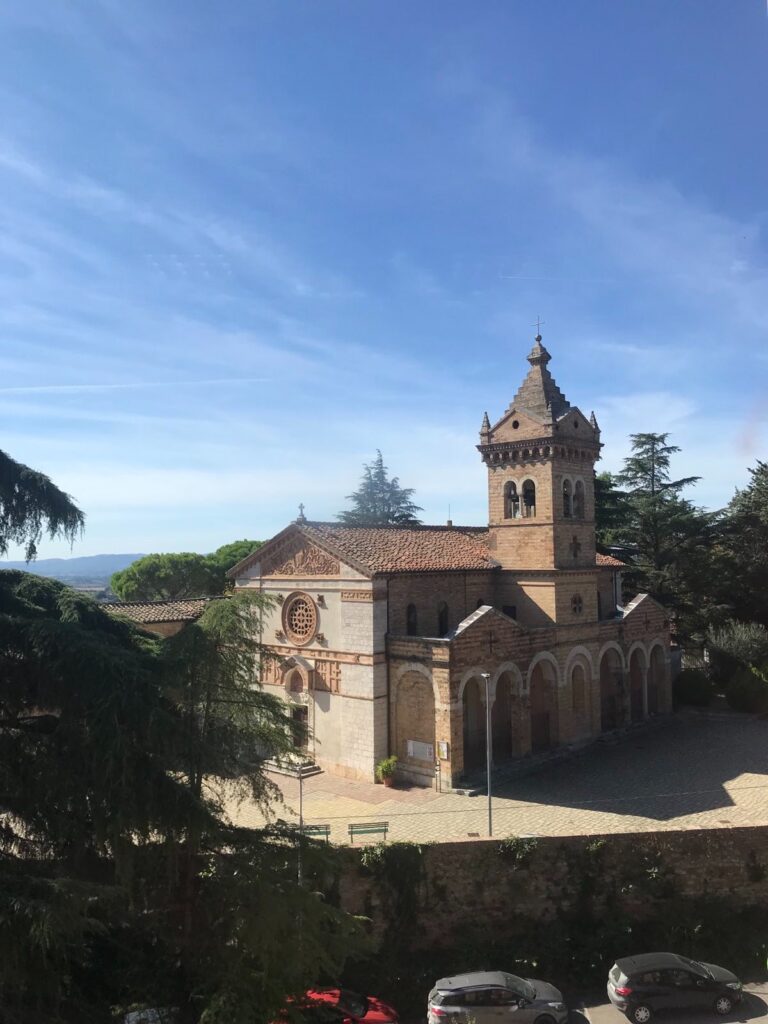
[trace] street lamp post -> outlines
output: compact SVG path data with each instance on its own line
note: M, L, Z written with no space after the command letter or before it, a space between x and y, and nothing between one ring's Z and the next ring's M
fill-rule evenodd
M487 783L488 817L488 835L492 838L492 792L491 781L492 747L491 713L490 692L490 673L481 673L485 686L486 722L486 761Z

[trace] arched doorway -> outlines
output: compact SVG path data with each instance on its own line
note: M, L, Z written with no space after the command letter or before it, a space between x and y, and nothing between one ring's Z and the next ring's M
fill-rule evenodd
M464 764L465 771L469 771L484 765L486 760L485 724L485 712L479 680L472 678L465 685L462 698L463 718Z
M513 734L512 713L513 699L512 680L509 673L504 673L498 678L494 702L492 706L492 756L494 764L498 764L510 759L513 755Z
M630 660L630 704L631 722L638 722L644 719L644 694L645 658L643 652L637 647L632 653Z
M666 680L666 664L662 649L657 645L651 650L648 678L648 714L655 714L659 713L660 695Z
M616 648L609 648L604 653L600 662L601 722L601 730L605 732L618 728L624 724L623 689L623 671L621 658Z
M558 741L557 679L555 669L551 662L543 660L536 664L531 678L530 693L531 752L535 754L555 747Z

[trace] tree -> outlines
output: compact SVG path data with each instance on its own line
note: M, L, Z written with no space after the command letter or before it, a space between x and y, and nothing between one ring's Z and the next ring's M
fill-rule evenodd
M111 579L112 590L124 601L176 600L219 595L227 588L226 572L262 544L258 541L241 540L224 545L209 555L190 553L149 554L137 560L125 569L114 573Z
M754 621L768 627L768 463L758 461L757 466L750 470L750 481L743 490L738 490L725 510L720 541L718 546L714 579L720 600L731 608L736 618L746 622Z
M695 635L701 639L707 624L719 613L708 583L711 570L711 552L716 536L718 514L705 513L682 495L682 490L696 483L697 477L670 479L671 457L681 449L668 443L668 434L643 433L631 435L632 453L625 461L623 470L614 480L626 490L622 503L623 524L615 526L613 534L618 544L624 548L631 566L627 574L630 586L650 594L674 613L678 634L684 637Z
M364 464L362 481L357 491L346 497L352 504L352 508L341 512L336 516L343 524L357 526L408 525L418 525L420 521L415 514L423 510L411 500L414 489L401 487L398 478L388 479L388 468L384 465L381 451L377 450L376 459L370 464Z
M27 561L32 560L36 556L37 545L45 532L51 538L63 537L72 543L82 531L84 524L84 515L75 505L71 497L55 486L48 477L14 460L4 452L0 451L0 555L6 555L11 543L24 545Z
M626 494L617 487L617 481L614 475L607 471L595 475L595 517L596 539L598 547L604 550L617 545L628 513L627 500Z
M336 974L353 938L353 923L317 896L326 852L310 843L305 852L311 889L296 884L295 835L285 828L235 828L227 811L238 798L268 804L275 793L263 770L264 758L283 754L293 746L293 726L281 702L254 686L261 652L255 640L265 601L248 592L211 605L199 620L171 639L149 638L59 582L19 572L0 572L0 935L0 997L6 1024L108 1019L109 1008L135 1002L180 1007L182 1021L272 1021L287 994L308 987L323 970Z

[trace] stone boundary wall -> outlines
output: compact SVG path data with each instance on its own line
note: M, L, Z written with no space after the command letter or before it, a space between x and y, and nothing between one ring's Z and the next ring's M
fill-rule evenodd
M768 827L737 827L733 828L561 837L544 837L431 844L417 848L408 844L388 844L365 865L361 850L344 849L339 894L343 909L371 918L373 937L381 939L405 912L419 943L449 944L457 934L481 925L501 938L523 919L544 922L586 906L599 915L621 910L639 920L660 916L666 903L675 900L727 899L732 909L764 907L768 918Z

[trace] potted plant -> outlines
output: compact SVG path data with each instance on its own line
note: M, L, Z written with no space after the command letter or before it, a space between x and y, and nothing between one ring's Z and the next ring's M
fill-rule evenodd
M376 778L386 787L391 787L394 782L394 775L397 767L398 759L394 754L381 760L377 765L375 770Z

